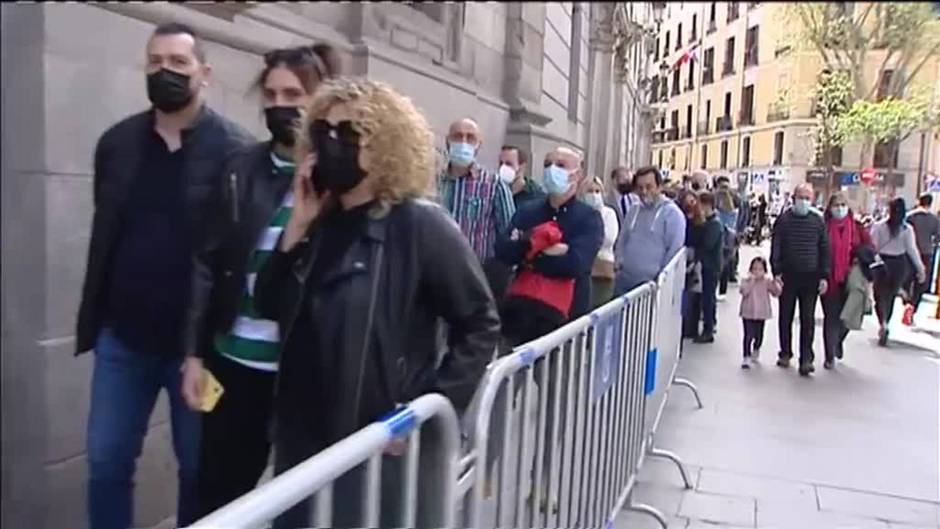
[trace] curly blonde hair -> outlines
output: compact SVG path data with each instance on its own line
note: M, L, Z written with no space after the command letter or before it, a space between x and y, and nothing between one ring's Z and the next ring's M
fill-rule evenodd
M296 159L301 161L314 150L309 133L311 123L318 119L323 119L334 105L342 103L349 104L355 116L356 127L361 136L361 152L378 201L386 206L399 203L410 198L426 197L433 193L434 156L433 133L424 115L409 98L400 94L387 84L363 79L337 78L326 81L319 85L307 110L298 139Z

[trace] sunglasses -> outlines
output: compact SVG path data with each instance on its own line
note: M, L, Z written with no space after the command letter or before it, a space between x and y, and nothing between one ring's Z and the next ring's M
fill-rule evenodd
M272 67L280 63L285 63L291 65L296 65L308 63L313 65L321 79L327 78L326 68L324 63L311 46L299 46L301 47L278 49L272 50L264 54L263 58L267 67Z
M343 143L357 145L362 135L357 129L360 128L358 124L350 120L339 121L335 126L323 119L316 119L311 123L308 131L314 144L318 144L329 139L339 140Z

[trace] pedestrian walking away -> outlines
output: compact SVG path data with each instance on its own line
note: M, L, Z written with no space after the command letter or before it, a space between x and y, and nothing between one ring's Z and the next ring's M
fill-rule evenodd
M339 78L320 84L306 112L297 151L300 162L292 183L293 207L277 246L258 274L254 295L259 317L280 322L281 346L274 405L275 474L280 474L407 402L429 392L443 393L461 414L469 404L485 369L495 353L500 331L496 307L479 262L466 238L444 209L423 198L432 186L432 132L426 119L409 100L384 83ZM400 505L403 441L393 441L383 458L381 527L400 519L394 507ZM359 470L343 476L334 485L333 528L359 525L359 496L365 477ZM311 501L306 499L277 518L274 528L310 527ZM451 328L448 350L439 362L436 337L438 317Z
M229 179L218 189L211 208L215 215L208 221L207 234L194 259L193 291L186 336L188 357L184 364L183 394L192 409L201 410L207 368L223 387L224 392L214 408L203 414L198 483L199 513L200 518L255 488L268 463L270 448L269 434L274 383L278 367L279 331L277 322L258 317L252 290L257 273L270 255L290 214L293 197L290 189L296 167L293 158L295 132L319 82L337 75L340 64L335 51L326 44L269 51L256 85L262 96L265 119L271 138L243 150L231 159L224 170Z
M911 295L910 304L905 308L904 323L908 325L913 324L913 319L919 306L923 296L929 290L935 265L934 260L936 249L940 244L940 220L936 214L930 211L933 203L933 198L931 194L925 193L918 198L918 206L907 215L907 223L914 228L916 243L920 258L926 272L925 279L921 282L913 281L909 288Z
M618 270L615 287L615 295L622 295L645 282L654 280L670 261L684 246L686 223L685 216L675 202L662 194L663 177L659 169L650 166L638 169L633 176L634 193L640 198L640 204L632 207L624 219L616 247L617 266Z
M701 241L705 219L695 192L685 190L679 197L679 203L686 217L686 238L685 242L687 263L682 303L683 325L683 338L697 338L699 333L702 291L702 268L701 257L698 253Z
M743 344L743 359L741 367L748 370L752 362L756 362L759 357L759 352L763 342L765 321L772 318L771 296L779 296L781 292L781 284L768 275L767 262L763 257L755 257L751 262L749 268L749 275L740 283L739 288L741 294L740 313L742 320L744 333Z
M161 389L166 389L169 399L173 446L178 464L177 524L184 526L194 521L196 512L196 480L199 444L199 417L185 403L181 393L182 335L190 288L192 251L206 223L208 202L206 190L223 185L223 165L233 151L254 141L246 131L212 111L205 102L211 71L198 36L188 26L172 23L158 26L146 44L146 87L152 108L123 120L106 131L98 141L94 156L94 213L83 292L76 333L77 354L95 349L87 434L88 474L88 513L90 529L127 529L133 522L133 483L136 460L140 456L149 419Z
M915 239L914 228L905 222L906 209L903 198L898 197L890 202L888 218L875 224L871 231L872 241L880 261L876 263L874 287L875 309L879 322L878 341L880 346L886 346L889 339L889 328L896 298L901 288L907 284L913 268L916 274L915 278L918 283L924 283L926 276L926 270L920 258Z
M604 238L601 248L596 257L592 271L592 308L596 308L608 302L613 298L615 271L614 245L619 232L619 225L615 209L604 204L603 197L604 189L602 179L595 177L584 195L584 202L600 212L602 217L604 229Z
M702 229L699 245L695 250L697 258L701 265L701 312L695 316L696 322L702 320L702 333L694 338L695 343L713 343L716 323L716 307L719 276L721 272L723 256L723 238L724 228L715 209L715 196L709 192L704 192L699 195L699 203L705 219Z
M824 215L829 245L830 267L827 292L820 297L824 314L823 333L825 360L823 365L827 369L833 369L836 359L840 360L844 357L843 343L850 330L843 322L842 313L849 295L847 280L851 270L852 262L860 247L871 247L871 240L868 231L855 219L854 214L849 207L845 196L840 192L836 192L831 195Z
M817 297L827 293L830 263L829 246L825 223L821 214L811 208L813 189L809 183L801 183L794 190L792 207L785 211L776 222L773 230L771 250L771 269L776 279L782 283L782 290L779 300L778 326L780 343L777 366L787 368L792 358L792 327L797 303L800 311L800 332L799 345L800 349L799 372L800 376L807 376L815 371L813 345L815 330L815 310Z

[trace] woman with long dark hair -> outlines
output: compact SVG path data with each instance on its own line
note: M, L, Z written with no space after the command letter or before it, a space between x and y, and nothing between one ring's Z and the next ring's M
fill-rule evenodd
M871 246L871 239L869 234L855 218L843 193L836 192L831 195L824 216L828 237L830 257L830 269L828 279L828 289L821 299L824 315L823 332L825 355L824 367L831 370L834 366L834 361L843 357L843 342L849 331L842 321L841 314L848 296L846 285L848 276L852 265L853 253L859 246Z
M901 286L905 284L909 276L912 264L916 270L918 281L923 282L926 273L917 250L913 228L905 222L906 208L903 198L895 198L890 202L888 218L874 225L871 234L875 249L881 260L881 270L876 272L874 284L875 310L879 320L879 345L886 346L888 339L888 327L893 311L895 298Z

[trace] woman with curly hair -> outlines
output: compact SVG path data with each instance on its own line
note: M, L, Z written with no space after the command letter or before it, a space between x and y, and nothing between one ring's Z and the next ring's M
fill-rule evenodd
M301 161L293 182L294 206L276 249L258 275L254 294L260 315L280 322L282 345L274 405L275 472L280 474L401 405L429 391L445 394L459 412L468 406L486 365L494 356L500 332L497 310L478 259L455 223L442 208L421 198L426 195L433 177L433 136L426 119L410 101L385 84L366 80L335 79L321 85L308 108L295 157ZM353 473L335 483L333 527L362 526L357 504L363 476ZM401 483L396 480L403 446L390 446L383 465L383 507L391 505ZM309 527L309 499L286 512L274 523L277 528ZM450 349L439 363L435 337L438 317L449 325ZM383 508L382 526L400 524L396 513Z

